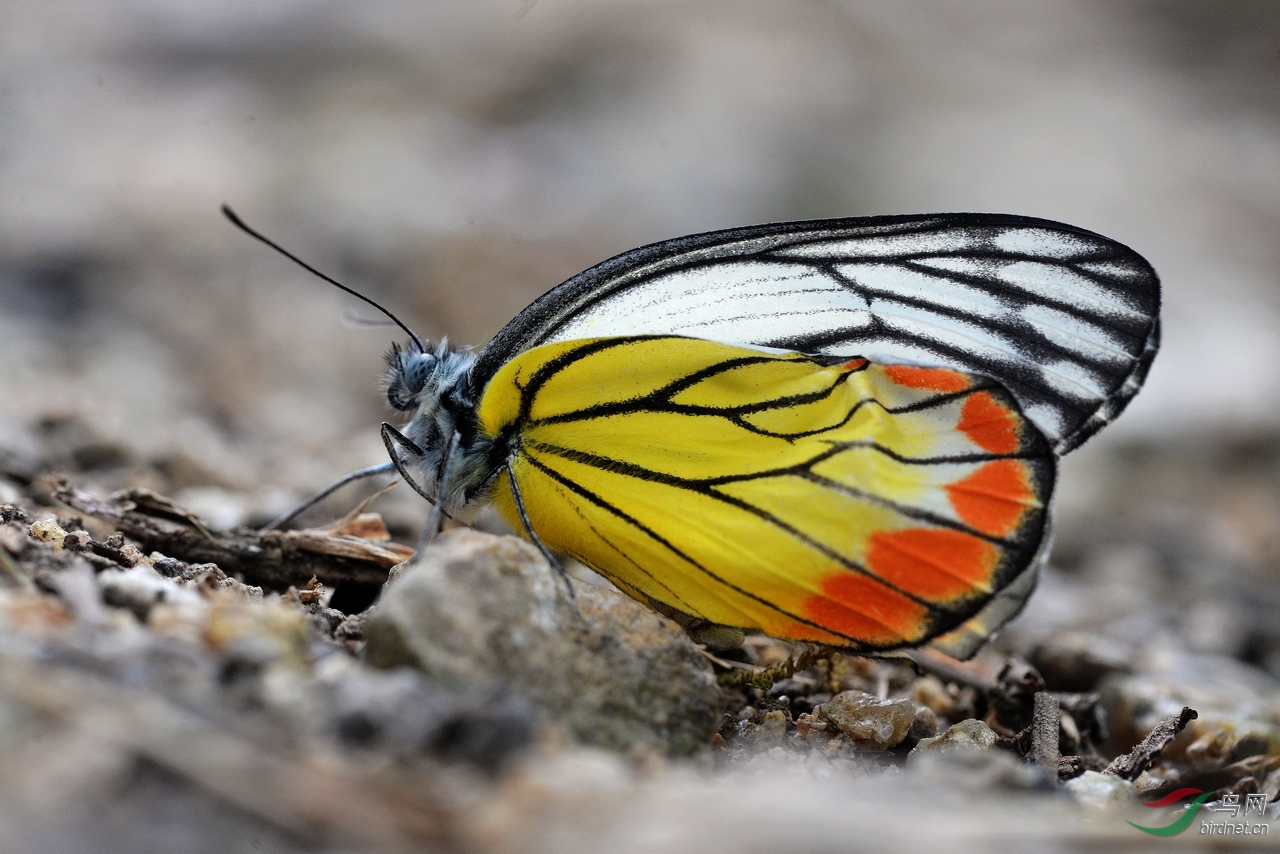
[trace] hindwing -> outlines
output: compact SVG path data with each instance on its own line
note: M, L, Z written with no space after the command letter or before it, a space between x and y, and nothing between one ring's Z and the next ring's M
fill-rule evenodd
M949 369L760 351L692 338L646 336L575 340L538 346L513 357L489 381L478 407L481 427L505 452L533 529L548 546L579 559L637 598L696 620L857 651L879 651L924 643L971 621L1005 589L1029 588L1046 534L1056 459L1047 441L1022 414L1014 397L989 379ZM522 528L506 477L493 486L497 507L515 528Z

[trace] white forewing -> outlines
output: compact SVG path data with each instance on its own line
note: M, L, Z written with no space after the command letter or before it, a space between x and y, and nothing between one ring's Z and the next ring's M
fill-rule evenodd
M1012 262L1002 266L994 272L995 279L1009 287L1035 293L1044 302L1083 309L1085 313L1101 319L1113 316L1125 316L1142 322L1150 319L1144 309L1130 306L1127 295L1122 291L1118 292L1098 283L1104 277L1084 275L1058 265L1028 260Z
M1096 360L1124 360L1130 355L1124 349L1124 342L1119 334L1114 331L1055 308L1042 305L1027 305L1018 312L1020 316L1052 341L1065 349L1074 349Z
M873 321L865 300L850 299L848 292L832 278L805 266L744 261L731 266L700 267L657 275L643 287L624 291L590 311L570 318L545 341L558 341L601 336L635 335L637 317L647 318L646 326L663 330L662 334L673 334L746 344L759 343L776 334L779 323L796 324L817 332L849 328Z
M986 291L961 284L955 284L947 288L939 288L937 274L925 269L906 268L880 261L872 263L852 263L834 264L833 269L847 279L871 300L888 300L907 305L927 305L952 309L962 314L975 318L1008 310L998 297Z
M1158 345L1159 283L1153 269L1132 250L1093 233L1049 221L999 215L951 214L788 223L696 235L655 244L612 258L552 289L509 323L480 354L472 379L480 386L510 357L537 344L594 336L685 335L745 345L954 368L989 376L1010 390L1029 417L1063 453L1077 446L1118 414L1140 386Z
M993 235L991 239L992 246L999 251L1017 255L1024 255L1064 260L1088 253L1090 249L1089 243L1080 239L1077 235L1059 230L1046 229L1040 225L1027 228L1007 228Z

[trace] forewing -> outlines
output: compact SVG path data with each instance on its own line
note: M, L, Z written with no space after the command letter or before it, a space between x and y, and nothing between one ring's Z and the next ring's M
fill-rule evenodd
M658 243L619 255L558 285L514 318L481 353L473 375L479 388L515 354L546 343L592 337L667 334L814 354L864 356L880 361L944 366L993 378L1012 393L1026 415L1062 454L1075 447L1119 414L1140 387L1158 347L1159 282L1149 263L1127 247L1091 232L1044 220L1001 215L946 214L926 216L843 219L777 224L701 234Z
M534 530L545 543L592 566L630 594L697 620L858 651L886 650L925 643L972 619L1002 591L1034 573L1045 534L1055 458L1045 439L1021 415L1013 398L988 379L944 369L773 354L696 339L657 337L594 339L544 345L515 357L489 383L479 409L483 429L513 449L509 461ZM518 530L522 528L505 478L495 484L497 506Z

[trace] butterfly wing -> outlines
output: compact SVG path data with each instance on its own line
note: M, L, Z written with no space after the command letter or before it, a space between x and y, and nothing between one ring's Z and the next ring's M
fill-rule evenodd
M991 380L945 369L769 353L699 339L664 337L583 339L539 346L511 359L487 385L478 410L483 430L511 451L508 460L535 532L547 545L584 561L640 600L699 621L864 652L918 645L971 621L1008 589L1030 588L1045 535L1056 460L1046 440L1023 418L1013 397ZM521 528L506 478L496 482L494 500L510 523Z
M943 366L993 378L1013 394L1022 410L1061 453L1071 450L1119 414L1140 387L1158 347L1159 282L1151 266L1131 249L1091 232L1044 220L1003 215L947 214L924 216L841 219L766 225L677 238L624 253L573 277L542 296L508 324L480 354L472 375L479 389L514 355L545 343L601 336L671 334L814 354L864 356L879 361Z

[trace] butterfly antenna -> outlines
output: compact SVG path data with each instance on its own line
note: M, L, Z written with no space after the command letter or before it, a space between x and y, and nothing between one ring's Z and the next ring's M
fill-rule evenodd
M222 212L233 225L276 251L316 276L345 292L362 300L384 314L407 334L421 352L427 352L427 348L421 338L391 312L369 297L339 282L310 265L262 234L245 224L228 205L224 204L221 207Z

